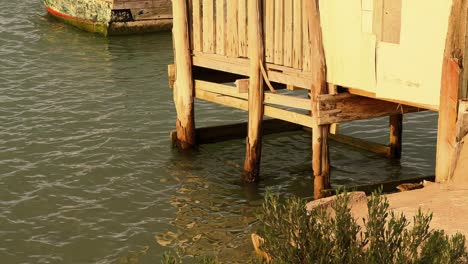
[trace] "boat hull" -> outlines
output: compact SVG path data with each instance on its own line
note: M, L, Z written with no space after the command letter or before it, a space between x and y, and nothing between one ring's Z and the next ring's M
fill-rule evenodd
M91 32L99 33L103 35L131 34L152 32L170 30L172 26L171 2L167 0L148 2L132 2L120 0L42 0L49 14L62 21L81 29ZM155 6L150 5L155 2ZM146 3L146 5L140 5Z

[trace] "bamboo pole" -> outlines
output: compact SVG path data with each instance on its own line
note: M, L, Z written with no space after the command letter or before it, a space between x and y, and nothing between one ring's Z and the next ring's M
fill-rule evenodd
M389 158L398 159L402 158L401 157L402 147L402 138L403 118L403 114L398 114L394 115L389 116L390 129L390 133L389 144L390 149Z
M453 0L451 13L449 21L444 54L442 70L441 91L440 97L438 129L437 145L436 168L436 182L444 182L449 180L453 165L452 161L456 144L456 127L458 111L458 102L461 96L466 95L466 87L462 87L465 82L467 77L464 71L466 62L465 53L467 46L466 38L467 34L467 18L468 0Z
M312 76L311 98L313 122L312 129L312 163L314 178L314 198L316 199L324 197L324 190L330 188L330 168L328 142L328 134L330 129L330 125L320 125L317 116L319 105L319 95L328 93L328 86L326 82L326 63L325 59L320 20L319 4L318 0L306 1L305 10L309 17L308 24L311 40L311 54Z
M174 85L173 95L177 116L176 124L177 136L176 145L181 149L189 149L195 145L195 133L194 110L194 94L192 74L192 64L190 50L190 44L188 23L187 0L173 0L173 39L175 55L176 79Z
M250 61L250 70L249 89L248 94L249 98L248 103L248 135L246 139L246 154L242 178L246 182L254 182L259 180L261 153L262 121L264 112L263 101L264 94L263 91L263 81L261 73L261 64L263 63L264 55L263 30L261 11L261 0L252 0L248 2L248 50Z

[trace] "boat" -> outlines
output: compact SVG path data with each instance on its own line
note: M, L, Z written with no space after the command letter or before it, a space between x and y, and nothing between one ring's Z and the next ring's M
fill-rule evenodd
M54 17L62 21L84 30L102 34L106 36L111 35L143 33L170 30L172 27L172 11L171 0L154 0L150 1L136 0L42 0L48 13Z

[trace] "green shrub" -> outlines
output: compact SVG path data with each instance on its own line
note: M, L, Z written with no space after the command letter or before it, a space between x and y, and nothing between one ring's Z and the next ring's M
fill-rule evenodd
M265 241L259 248L271 257L273 263L370 263L374 264L385 263L467 263L467 253L465 249L465 237L459 234L449 237L439 230L430 230L429 226L432 219L432 214L424 214L420 209L414 217L412 227L404 215L398 215L389 211L388 199L375 192L367 201L369 217L364 223L364 232L352 216L349 206L349 197L346 192L336 198L331 206L335 213L334 218L324 209L316 209L306 212L306 202L302 199L294 197L287 199L284 203L280 202L279 196L267 192L263 205L262 212L258 217L260 223L259 234Z

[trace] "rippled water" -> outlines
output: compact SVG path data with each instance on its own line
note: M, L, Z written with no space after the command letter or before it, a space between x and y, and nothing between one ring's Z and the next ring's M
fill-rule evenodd
M169 33L139 36L106 38L82 32L47 17L41 4L35 0L0 0L0 152L0 263L158 263L163 252L175 247L183 247L188 254L214 254L226 262L249 260L251 252L248 235L255 226L255 214L266 186L284 193L310 197L312 193L310 154L310 136L299 132L267 136L264 140L262 167L262 181L256 185L242 185L239 179L244 153L244 143L241 139L201 147L196 151L183 156L171 148L168 135L174 127L175 113L166 75L167 66L172 60L172 41ZM334 185L370 183L391 179L433 175L434 165L437 114L428 113L405 115L403 157L401 162L387 160L366 152L331 143L332 181ZM197 101L196 112L198 126L237 122L247 119L245 113ZM387 119L342 124L341 132L383 142L388 138Z

